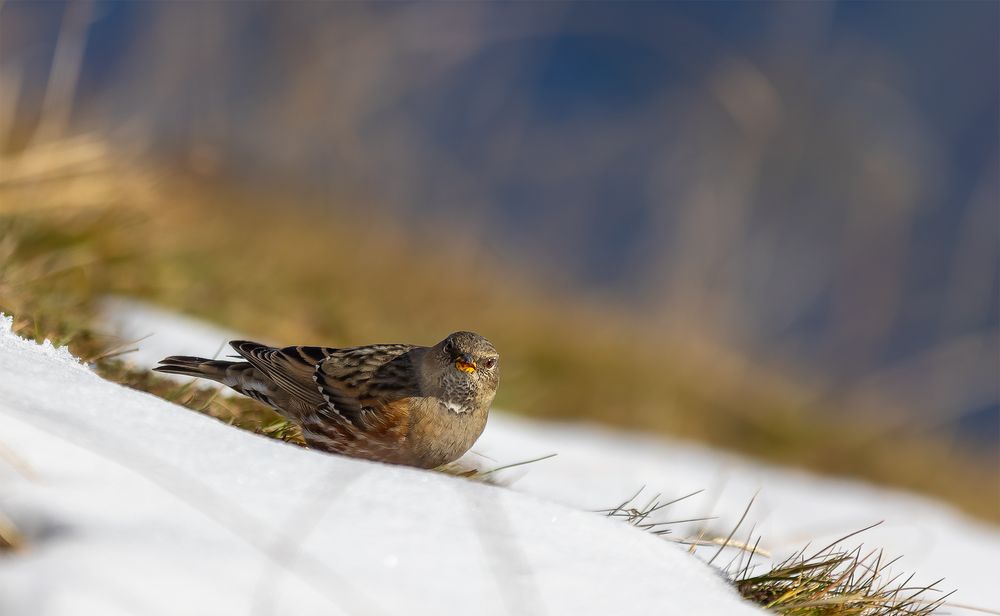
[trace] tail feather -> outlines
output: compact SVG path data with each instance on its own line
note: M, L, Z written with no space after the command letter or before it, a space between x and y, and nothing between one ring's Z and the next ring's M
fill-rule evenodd
M160 365L152 369L157 372L182 375L210 379L228 385L235 385L234 372L239 372L240 367L250 368L249 363L215 360L189 356L170 356L160 361Z
M268 374L246 361L227 361L188 356L171 356L163 359L153 370L162 373L175 374L207 379L218 382L231 388L239 393L270 406L286 417L297 418L301 405L286 392L276 385ZM239 344L253 345L253 343L234 343L233 346L242 352ZM259 349L270 349L258 344Z

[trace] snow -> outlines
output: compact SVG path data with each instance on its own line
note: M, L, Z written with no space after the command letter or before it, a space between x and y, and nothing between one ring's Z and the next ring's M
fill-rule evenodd
M10 332L10 318L0 323L0 509L25 535L25 549L0 555L0 615L162 614L614 614L639 606L663 613L737 616L763 613L737 597L720 576L673 544L614 521L530 494L430 472L325 455L240 431L152 396L103 381L63 350L23 340Z

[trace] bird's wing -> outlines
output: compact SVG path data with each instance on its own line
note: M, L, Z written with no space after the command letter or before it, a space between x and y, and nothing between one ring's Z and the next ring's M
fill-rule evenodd
M332 418L340 416L359 426L367 410L377 409L382 401L408 395L415 390L416 380L413 374L409 351L421 347L399 344L385 344L346 348L295 346L280 349L248 341L232 341L231 346L252 365L266 374L278 387L303 403Z
M310 406L320 406L325 402L312 377L317 365L337 349L325 347L307 346L296 346L280 349L249 341L233 341L229 344L248 362L268 376L277 387Z
M334 350L317 365L312 376L319 391L326 403L324 411L343 417L360 427L368 413L376 413L389 401L417 394L418 388L413 362L413 351L422 348L411 345L395 344L384 344Z

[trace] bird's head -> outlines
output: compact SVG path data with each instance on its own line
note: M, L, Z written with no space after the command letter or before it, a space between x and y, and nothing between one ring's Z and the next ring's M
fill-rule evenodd
M462 331L451 334L432 348L431 353L436 364L442 368L441 375L445 383L462 384L473 384L476 388L492 392L496 389L499 379L499 355L492 343L476 333Z

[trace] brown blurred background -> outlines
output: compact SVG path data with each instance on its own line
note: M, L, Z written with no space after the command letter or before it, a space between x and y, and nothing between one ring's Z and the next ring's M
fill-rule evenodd
M97 204L107 218L69 221L78 228L128 219L131 241L87 283L89 292L135 294L280 342L342 344L396 338L428 343L454 328L476 328L505 352L504 408L543 417L589 420L686 436L772 459L931 491L991 517L999 515L1000 421L998 94L999 4L992 2L627 3L15 2L0 3L0 135L3 139L2 210L53 221L80 202ZM963 494L948 491L957 473L970 482Z

